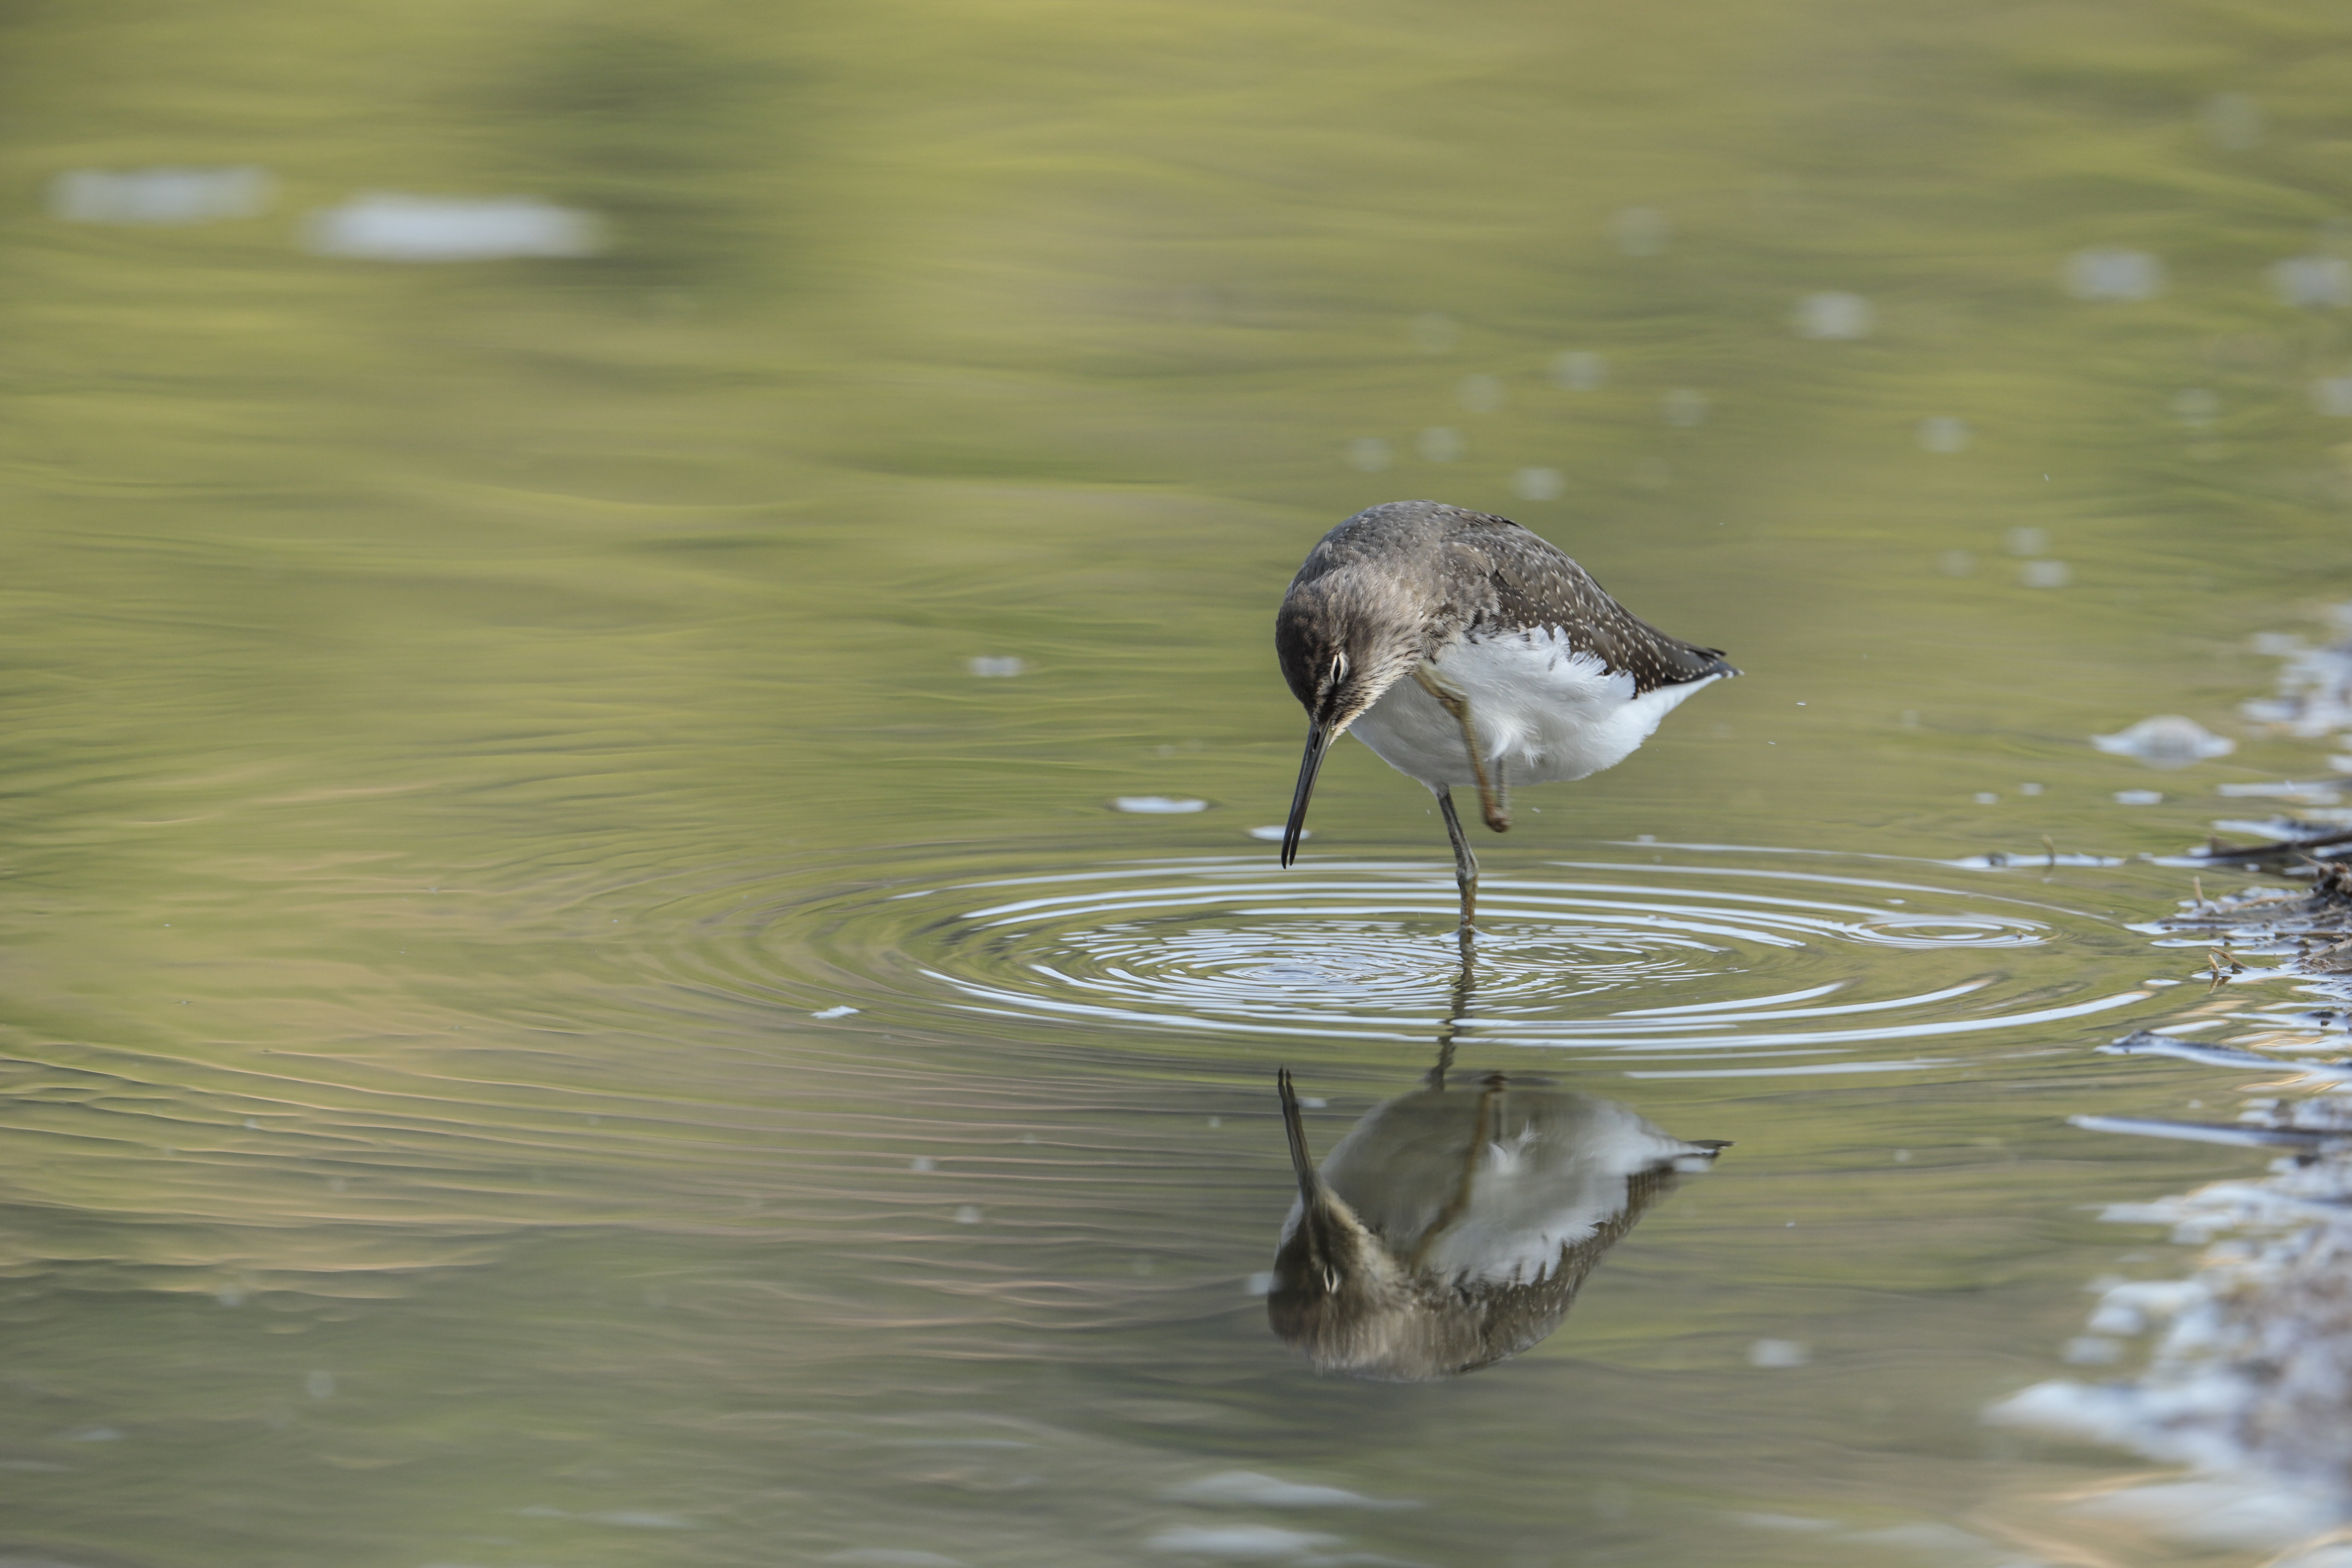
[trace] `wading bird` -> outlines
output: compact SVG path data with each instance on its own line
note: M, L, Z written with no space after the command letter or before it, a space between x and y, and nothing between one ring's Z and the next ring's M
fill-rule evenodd
M1495 1072L1470 1089L1446 1089L1442 1066L1425 1089L1375 1106L1317 1167L1307 1151L1300 1105L1286 1069L1277 1080L1298 1195L1282 1233L1267 1305L1271 1327L1322 1370L1379 1381L1424 1381L1458 1375L1527 1350L1557 1329L1592 1268L1682 1173L1709 1168L1724 1142L1676 1140L1622 1105Z
M1510 826L1507 785L1577 780L1619 763L1653 732L1667 712L1706 684L1739 673L1717 651L1667 637L1626 611L1568 555L1514 521L1425 500L1376 505L1339 523L1310 552L1288 589L1277 618L1276 642L1285 679L1309 715L1308 735L1282 844L1281 865L1294 863L1318 773L1332 742L1350 730L1386 762L1435 793L1454 853L1465 941L1475 921L1477 865L1450 797L1452 785L1475 785L1486 826L1499 834Z

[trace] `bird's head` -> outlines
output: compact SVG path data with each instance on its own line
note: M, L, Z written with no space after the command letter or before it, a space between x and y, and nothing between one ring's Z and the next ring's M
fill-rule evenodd
M1283 1339L1303 1351L1323 1369L1378 1377L1410 1340L1419 1304L1405 1268L1318 1172L1307 1147L1301 1107L1286 1068L1277 1074L1278 1092L1299 1198L1282 1236L1267 1304L1270 1323Z
M1401 1375L1395 1369L1414 1360L1427 1312L1405 1268L1366 1226L1349 1205L1325 1186L1302 1198L1277 1253L1267 1306L1269 1322L1278 1335L1324 1370L1386 1380Z
M1295 858L1317 773L1332 742L1423 658L1424 621L1396 590L1392 577L1345 567L1294 583L1278 616L1276 640L1280 664L1288 685L1308 714L1310 728L1283 845L1282 864L1287 868Z

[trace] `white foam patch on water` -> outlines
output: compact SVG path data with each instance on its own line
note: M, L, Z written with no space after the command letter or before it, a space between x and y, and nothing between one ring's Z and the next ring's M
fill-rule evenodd
M1874 323L1874 310L1866 298L1844 291L1824 291L1803 296L1792 311L1791 325L1798 336L1826 341L1857 340L1869 335Z
M595 215L527 197L415 196L394 193L368 193L310 215L304 233L308 248L322 256L408 263L446 263L510 258L578 258L596 255L604 248L603 224Z
M2158 767L2177 767L2232 753L2236 748L2236 742L2212 733L2194 721L2182 715L2168 714L2147 718L2116 733L2091 736L2091 742L2100 752L2134 757Z
M2261 781L2257 782L2225 782L2216 785L2216 793L2227 797L2276 798L2292 803L2328 805L2339 804L2341 794L2333 782Z
M1601 354L1589 351L1567 351L1556 356L1550 363L1549 374L1552 383L1566 391L1595 391L1606 384L1608 377L1607 362Z
M1811 1517L1787 1515L1767 1512L1738 1512L1727 1516L1737 1522L1758 1529L1791 1533L1815 1533L1834 1531L1840 1528L1836 1521Z
M2284 305L2305 308L2339 308L2352 304L2352 263L2341 257L2316 255L2285 258L2273 264L2266 274L2275 295Z
M2286 659L2277 678L2277 695L2242 703L2241 713L2262 723L2278 726L2297 738L2314 738L2337 731L2352 730L2352 641L2330 647L2306 647L2294 638L2280 638L2256 650ZM2323 407L2323 412L2352 415L2352 376L2344 379L2340 407ZM2338 635L2352 627L2352 606L2339 605L2331 614Z
M2148 253L2119 248L2091 248L2075 253L2065 264L2064 281L2068 291L2079 300L2104 301L2138 301L2154 298L2162 292L2166 277L2162 262Z
M1922 419L1917 427L1917 441L1921 447L1930 452L1948 455L1963 451L1972 443L1973 436L1969 426L1963 421L1955 417L1939 416Z
M160 167L132 170L78 169L58 174L49 190L49 208L52 216L64 221L126 225L176 226L254 217L267 211L273 195L273 182L265 170L255 166Z
M1256 1471L1225 1471L1171 1488L1165 1495L1174 1500L1205 1505L1293 1509L1332 1508L1382 1510L1413 1509L1423 1505L1412 1500L1380 1500L1335 1487L1287 1481Z
M1233 1561L1277 1561L1296 1559L1320 1549L1340 1544L1341 1538L1320 1532L1297 1531L1268 1525L1239 1524L1204 1527L1181 1527L1160 1531L1143 1542L1147 1551L1181 1553Z

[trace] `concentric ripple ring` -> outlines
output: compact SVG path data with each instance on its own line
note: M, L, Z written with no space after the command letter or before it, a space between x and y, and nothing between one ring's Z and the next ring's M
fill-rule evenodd
M2056 979L2058 947L2105 921L2059 904L1945 885L1949 868L1918 861L1916 878L1803 871L1658 857L1648 862L1560 861L1485 881L1473 972L1465 976L1453 928L1453 879L1423 863L1328 862L1285 876L1256 857L1128 862L1055 873L958 879L806 904L742 905L730 921L754 947L726 968L772 971L783 991L855 1009L927 1013L966 1030L987 1019L1012 1034L1062 1027L1361 1039L1425 1039L1442 1026L1496 1046L1572 1047L1674 1068L1757 1071L1863 1070L1921 1064L1885 1057L1914 1041L2020 1034L2148 999L2146 989L2093 994ZM811 993L790 982L795 969L825 987Z

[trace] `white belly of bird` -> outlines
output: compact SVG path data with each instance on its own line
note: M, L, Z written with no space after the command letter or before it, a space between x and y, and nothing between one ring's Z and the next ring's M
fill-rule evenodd
M1632 1178L1662 1168L1702 1169L1713 1157L1706 1148L1674 1138L1621 1104L1573 1093L1517 1088L1504 1095L1483 1097L1474 1090L1424 1091L1384 1103L1367 1115L1328 1155L1320 1170L1326 1181L1395 1257L1445 1279L1505 1284L1542 1279L1558 1268L1563 1249L1587 1241L1630 1207ZM1304 1209L1295 1202L1283 1236L1287 1242Z
M1637 695L1632 674L1609 671L1597 656L1574 651L1558 633L1540 630L1466 641L1425 668L1444 688L1466 699L1483 752L1490 766L1499 761L1507 785L1576 780L1613 765L1635 750L1678 703L1717 678L1712 676ZM1475 784L1460 725L1415 679L1401 679L1349 729L1390 765L1433 788Z

